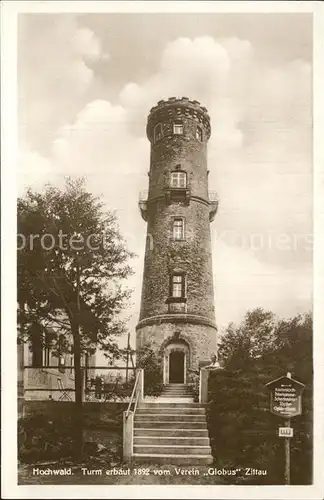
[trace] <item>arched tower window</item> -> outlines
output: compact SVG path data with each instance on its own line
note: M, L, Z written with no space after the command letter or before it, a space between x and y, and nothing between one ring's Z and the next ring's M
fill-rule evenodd
M197 126L196 131L196 137L201 143L203 140L203 135L202 128L199 126Z
M173 134L176 135L183 135L184 130L183 129L183 125L182 121L178 120L173 123Z
M187 186L187 176L186 172L177 170L178 171L173 171L171 172L170 181L170 187L173 188L186 188Z
M163 135L163 128L161 123L159 123L155 125L154 130L154 143L161 139L162 139Z

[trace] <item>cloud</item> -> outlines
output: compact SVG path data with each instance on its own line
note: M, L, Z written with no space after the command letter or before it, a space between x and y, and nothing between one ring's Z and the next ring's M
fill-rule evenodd
M268 243L255 247L255 239L272 234L285 234L290 242L311 232L312 191L311 158L311 69L308 63L298 60L279 66L257 59L255 49L249 41L235 38L219 39L205 36L192 39L182 37L169 42L163 51L157 70L141 83L129 81L120 90L116 102L100 99L87 102L72 120L68 120L58 128L52 147L51 169L53 173L87 175L89 188L103 194L108 206L117 209L122 229L133 250L143 259L145 232L145 224L137 211L137 193L148 186L149 144L145 136L146 117L150 109L158 100L172 96L185 96L198 100L208 108L212 121L212 134L209 144L210 189L218 192L220 199L219 212L212 227L222 238L214 242L214 265L217 309L221 324L243 314L247 308L262 305L289 314L310 306L311 249L302 242L284 250ZM91 86L92 75L83 74L84 58L98 58L102 52L100 44L91 31L66 29L65 38L61 36L61 43L74 33L72 48L63 58L66 64L73 61L77 66L70 70L65 97L73 92L73 78L77 77L81 93ZM50 107L60 99L55 90L53 99L49 98ZM140 287L137 286L136 297L139 302ZM58 56L58 66L63 59ZM246 244L242 249L242 238Z
M101 44L99 40L93 32L88 28L80 28L75 30L75 33L72 39L72 49L76 56L83 58L87 58L94 61L99 59L102 55L102 49ZM106 59L110 58L109 54L104 54Z
M279 268L275 265L258 261L248 249L237 248L228 246L224 241L218 240L214 247L213 261L216 319L220 331L226 327L230 321L240 322L247 310L257 307L262 307L267 310L271 310L279 316L284 317L293 316L311 309L312 285L312 278L311 265L303 266L296 272L288 268Z
M149 156L149 142L143 137L136 137L130 133L127 118L127 110L120 105L114 105L106 101L96 100L86 105L77 116L73 125L61 127L53 144L53 165L56 172L60 171L62 175L87 175L89 189L98 194L102 194L108 208L116 210L122 227L123 233L132 251L139 252L142 244L137 235L142 234L145 240L145 225L137 211L137 206L139 193L147 181L147 175Z
M30 147L41 150L48 149L53 137L53 133L60 126L73 120L75 114L86 101L86 96L94 77L93 71L87 64L103 57L107 60L109 55L103 53L100 41L92 31L87 28L80 28L74 16L70 15L51 15L43 17L40 23L38 16L24 15L20 16L18 69L19 75L18 83L20 124L22 137L29 142Z
M96 175L113 176L115 183L120 178L125 183L124 175L132 175L139 178L141 174L146 173L146 166L149 155L149 143L142 137L135 137L130 133L126 109L120 105L114 105L107 101L101 100L89 102L78 114L74 123L60 128L53 143L53 157L57 165L62 171L76 174L80 171L91 176Z
M24 192L26 187L32 187L36 189L42 188L45 183L50 179L53 179L54 173L52 164L50 159L44 157L35 151L31 151L26 147L21 149L18 151L17 166L19 174L19 193L21 196Z

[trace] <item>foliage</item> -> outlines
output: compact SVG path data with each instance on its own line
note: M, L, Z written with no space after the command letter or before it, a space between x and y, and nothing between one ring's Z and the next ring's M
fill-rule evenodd
M32 463L52 461L59 463L66 461L80 463L75 451L75 444L78 437L74 423L73 413L65 412L61 416L54 413L50 418L46 415L36 415L20 418L18 422L18 458L20 463ZM94 466L95 462L104 459L106 465L112 462L122 461L122 419L123 408L110 408L103 414L99 413L97 404L94 411L87 411L84 418L85 434L85 441L83 449L83 463L88 463ZM107 439L110 444L107 448Z
M37 193L29 189L24 197L18 199L18 301L21 306L18 312L18 322L21 326L20 338L31 341L34 333L40 334L50 326L57 333L51 337L51 349L59 353L70 350L69 333L74 333L79 326L81 352L94 352L97 345L109 355L119 355L119 350L114 338L124 331L124 322L120 320L119 313L125 308L130 291L121 285L121 280L127 277L132 272L126 261L133 256L126 248L119 231L116 218L113 213L105 211L102 202L86 190L84 179L75 181L68 179L64 190L48 185L43 193Z
M228 327L225 334L220 343L218 351L220 358L225 359L227 366L244 367L252 361L260 356L273 351L275 347L276 331L276 323L274 314L269 311L265 311L260 308L247 312L241 325L235 326L232 322Z
M291 484L309 484L312 480L312 383L313 376L312 365L312 319L310 314L297 316L289 320L277 321L271 313L258 309L247 314L242 324L238 326L230 325L220 343L220 348L224 369L216 373L210 372L209 385L210 401L208 415L211 443L217 465L221 467L250 467L268 470L267 476L242 477L237 481L259 484L282 484L284 479L284 443L278 436L278 427L284 423L269 412L269 393L265 386L266 383L290 371L292 376L306 385L303 395L303 415L293 418L294 436L291 440Z
M147 344L137 351L137 366L144 369L144 391L145 395L150 396L156 396L160 395L163 389L163 377L162 358L156 351L153 347Z
M198 402L199 400L199 383L200 379L199 370L195 371L191 370L189 374L188 381L189 385L191 386L192 394L194 402Z
M34 462L43 460L62 459L73 456L74 445L76 438L74 435L74 420L70 417L57 417L49 418L38 414L37 416L22 418L18 420L18 457L21 462Z
M19 340L47 348L59 357L66 352L73 353L75 382L75 427L78 434L76 445L80 458L83 452L83 433L82 381L81 360L82 354L94 354L98 347L109 356L116 358L124 354L118 347L116 338L125 331L125 321L120 320L120 314L127 304L130 291L120 282L129 276L131 270L127 262L132 255L127 249L119 231L115 214L105 211L103 203L86 190L84 179L74 180L68 179L63 190L48 184L43 193L38 193L29 189L24 197L18 199L18 235L17 239L18 281L18 323L20 327ZM42 360L38 359L37 364L42 365ZM50 328L50 340L48 334Z

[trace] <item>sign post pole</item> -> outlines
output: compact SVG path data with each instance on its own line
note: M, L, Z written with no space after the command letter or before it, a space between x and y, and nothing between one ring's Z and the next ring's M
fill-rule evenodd
M275 415L284 418L284 427L279 427L279 437L284 437L285 460L284 473L284 481L288 486L290 483L290 440L293 435L293 430L290 426L292 418L302 413L302 406L301 402L302 392L305 386L305 385L296 380L292 379L290 371L285 375L265 385L270 389L270 411Z
M290 483L290 437L285 437L285 484L289 485ZM286 419L285 422L285 427L290 427L290 419Z

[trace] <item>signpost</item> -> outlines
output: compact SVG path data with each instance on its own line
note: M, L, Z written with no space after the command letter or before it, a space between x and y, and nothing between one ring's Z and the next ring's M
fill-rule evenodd
M302 413L302 406L301 402L302 394L305 385L291 378L291 375L288 371L287 375L274 380L265 385L270 389L270 409L271 413L284 418L284 427L279 427L279 437L285 437L285 484L290 484L290 438L293 437L293 430L290 426L290 419Z

